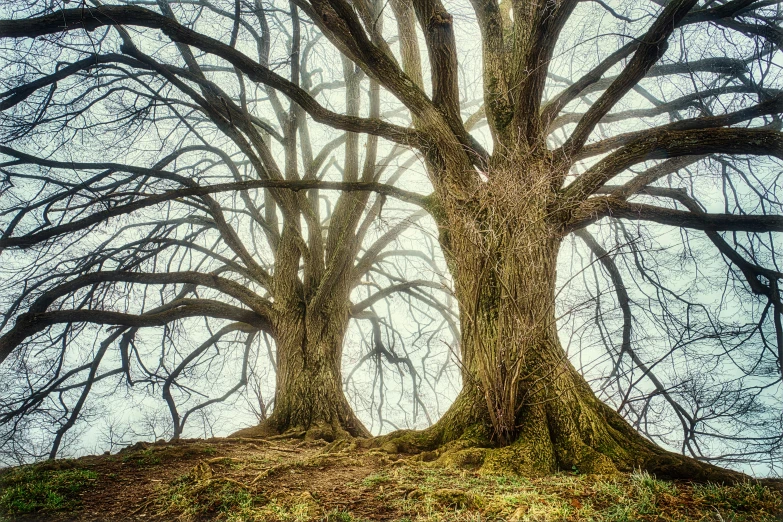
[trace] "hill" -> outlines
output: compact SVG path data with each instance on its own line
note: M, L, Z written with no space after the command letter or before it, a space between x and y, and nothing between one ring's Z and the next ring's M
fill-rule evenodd
M358 448L345 442L330 443L292 439L211 439L137 444L116 454L48 462L0 471L0 520L122 520L145 521L184 520L357 522L362 521L430 522L489 521L783 521L783 498L775 483L746 483L729 486L662 481L644 473L606 476L584 475L575 470L550 477L530 478L481 475L472 470L439 467L417 458Z

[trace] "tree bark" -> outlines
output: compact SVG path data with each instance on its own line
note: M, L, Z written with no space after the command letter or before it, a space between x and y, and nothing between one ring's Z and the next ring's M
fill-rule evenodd
M435 450L435 455L447 463L480 466L483 471L540 475L562 470L590 473L609 473L642 468L665 477L735 481L745 476L663 450L638 434L620 415L597 399L586 381L571 364L558 339L555 309L557 255L563 235L555 193L551 189L552 174L543 163L537 166L521 159L496 165L488 173L488 181L477 186L469 197L453 196L458 192L442 190L438 195L443 204L440 213L441 241L455 281L455 293L460 306L463 389L451 408L438 423L423 432L398 432L384 439L386 450L399 451Z
M341 438L371 436L368 431L354 414L343 392L341 366L343 340L348 322L347 310L329 305L318 311L303 308L284 311L275 325L277 354L276 391L273 411L270 417L257 426L241 430L233 435L246 437L278 435L287 433L297 436L303 435L308 439L323 439L329 441Z

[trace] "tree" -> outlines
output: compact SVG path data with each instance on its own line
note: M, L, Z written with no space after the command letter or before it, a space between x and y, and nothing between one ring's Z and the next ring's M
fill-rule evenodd
M426 309L447 312L436 295L446 289L431 270L412 280L399 277L388 265L401 255L400 236L427 213L410 205L384 206L388 195L421 206L419 195L394 187L414 159L402 148L380 149L375 135L363 141L356 132L326 133L309 122L299 104L284 102L272 88L245 85L243 74L179 44L172 56L120 26L105 31L102 44L80 36L72 43L60 40L44 44L57 57L46 74L35 71L33 53L7 54L3 115L3 228L0 243L6 266L0 362L15 353L15 370L27 383L20 392L4 396L1 420L17 430L19 418L38 410L56 426L50 455L54 458L66 433L75 425L94 386L107 379L159 389L169 409L176 440L190 415L235 394L245 386L263 334L274 339L275 391L272 414L246 433L306 432L310 437L369 436L345 399L341 369L343 340L351 318L364 321L387 360L408 370L411 362L384 345L382 329L394 333L394 318L375 311L400 292ZM258 5L253 7L251 41L264 65L284 53L290 82L299 92L343 98L348 121L356 122L364 99L370 116L379 116L379 87L346 60L337 80L312 66L317 35L298 21L295 5L283 24ZM241 19L217 4L204 4L219 22L233 30L229 49L236 46ZM164 1L157 3L164 19L179 26L173 9ZM227 365L236 371L227 387L218 378ZM286 32L287 42L275 44L273 30ZM200 386L190 385L195 375L202 379Z
M439 0L393 1L385 11L375 2L334 0L292 1L335 47L412 114L413 128L403 128L383 119L332 112L299 87L227 43L219 33L186 26L140 6L107 6L65 10L0 23L0 36L19 40L66 32L79 35L106 25L143 28L230 64L248 80L280 91L316 120L337 129L368 133L420 151L434 190L424 201L439 226L440 241L453 277L460 314L463 390L448 413L425 433L396 433L387 440L391 450L437 449L442 457L528 473L567 469L601 472L638 467L670 476L732 479L738 475L660 449L636 432L616 411L601 402L569 361L558 337L556 307L556 260L566 237L573 233L582 240L609 277L623 312L622 345L617 359L646 367L632 346L633 312L627 286L613 257L585 228L595 223L655 223L703 234L731 267L733 280L766 303L751 337L757 340L759 361L767 368L772 357L778 375L769 386L778 386L783 336L775 235L783 229L775 176L767 173L783 155L781 135L777 128L781 106L776 65L781 37L776 4L760 0L642 2L618 6L569 0L542 2L472 1L466 16L480 32L483 103L480 113L464 118L460 106L473 69L459 66L457 22ZM725 165L716 175L726 189L720 196L705 194L702 178L683 176L696 165ZM426 46L431 86L425 87L418 33ZM384 17L396 25L396 50L383 37ZM470 134L470 125L485 116L489 135ZM736 158L759 158L751 170L736 168ZM627 256L644 255L644 250L631 247ZM643 377L655 379L649 366Z

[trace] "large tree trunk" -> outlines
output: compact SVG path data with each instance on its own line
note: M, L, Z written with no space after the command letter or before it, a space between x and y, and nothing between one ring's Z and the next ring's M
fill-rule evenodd
M239 431L233 436L266 436L288 433L295 435L304 434L306 438L331 440L350 437L369 437L369 433L353 412L343 392L341 368L342 347L348 320L347 311L326 305L321 311L307 313L304 308L284 312L275 326L277 355L276 391L273 413L258 426Z
M514 472L527 475L549 473L559 470L604 473L644 468L664 476L727 480L743 476L662 450L638 434L619 414L598 400L583 377L572 366L558 340L555 309L556 261L562 236L555 217L559 209L552 209L551 175L537 175L534 170L519 175L520 163L508 164L506 168L491 170L488 181L475 189L475 193L457 200L449 194L442 194L441 239L455 282L455 293L460 305L463 389L451 408L436 425L422 433L401 433L388 438L387 449L404 451L409 450L435 449L442 460L462 464L475 464L490 472Z

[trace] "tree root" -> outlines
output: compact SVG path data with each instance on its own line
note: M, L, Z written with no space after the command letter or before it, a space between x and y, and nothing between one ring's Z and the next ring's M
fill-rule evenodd
M257 482L274 476L280 473L293 469L316 467L322 467L340 459L345 457L345 450L351 448L350 443L344 442L348 445L343 445L343 441L336 441L328 445L321 451L316 454L305 458L288 461L271 467L259 473L249 485L253 485Z
M493 443L490 436L491 426L473 419L471 423L460 422L459 412L450 412L436 424L422 431L398 431L361 443L365 447L373 447L392 454L407 454L433 465L477 470L489 474L511 474L531 477L542 476L561 471L589 474L610 474L643 470L663 479L676 479L733 484L754 479L744 474L723 468L662 449L640 435L615 412L602 403L589 431L552 430L552 421L529 411L529 420L511 444L500 447Z
M230 438L243 438L273 440L302 439L308 441L323 440L327 442L331 442L344 439L351 440L354 438L349 432L337 423L320 422L314 423L307 427L299 426L289 427L282 431L278 428L273 419L270 418L254 426L242 429L229 435Z

